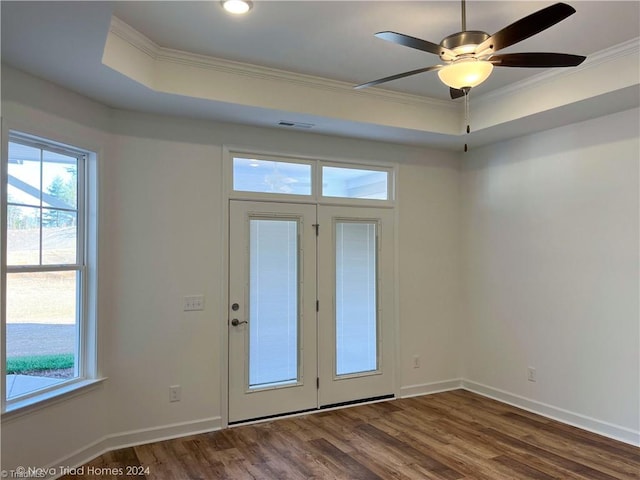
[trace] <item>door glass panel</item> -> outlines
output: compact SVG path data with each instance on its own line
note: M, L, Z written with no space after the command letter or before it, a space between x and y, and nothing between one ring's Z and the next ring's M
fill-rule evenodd
M298 382L298 317L298 272L299 250L298 241L298 220L258 219L250 219L250 245L249 368L249 388L261 388Z
M376 223L354 222L336 222L336 371L336 375L345 375L378 370L377 290L377 270Z

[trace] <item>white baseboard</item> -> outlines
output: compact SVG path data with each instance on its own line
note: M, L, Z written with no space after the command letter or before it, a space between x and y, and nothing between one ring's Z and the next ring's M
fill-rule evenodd
M404 386L400 388L400 398L406 398L430 394L453 390L462 388L462 384L463 380L459 378L453 379L441 381L422 384Z
M459 378L422 384L404 386L400 388L400 399L454 390L461 388L486 397L598 434L636 446L640 446L640 432L589 417L472 381ZM211 418L119 433L107 436L51 464L47 469L59 473L45 478L52 479L59 478L63 473L59 467L76 468L103 454L113 450L159 441L218 430L222 428L222 417L211 417Z
M640 446L640 431L635 431L631 429L596 419L514 394L482 384L462 379L461 388L478 394L522 409L576 427L635 446Z
M48 478L53 479L58 478L64 474L59 467L76 468L107 452L118 449L192 435L209 432L221 429L222 423L221 416L193 421L172 424L144 429L134 430L106 436L95 442L74 452L50 465L47 470L55 470L59 473Z

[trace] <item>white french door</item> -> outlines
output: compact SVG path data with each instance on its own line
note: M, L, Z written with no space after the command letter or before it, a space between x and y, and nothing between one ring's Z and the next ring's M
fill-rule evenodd
M230 204L229 301L229 423L313 409L340 403L393 394L393 239L391 210L231 200Z
M316 241L315 234L316 206L308 205L230 201L229 308L229 422L244 420L315 408L317 404L316 281Z
M318 212L318 222L321 227L321 233L318 237L318 293L320 308L318 313L319 383L318 397L320 407L393 394L393 340L394 290L393 252L393 215L391 210L353 207L337 207L321 206Z

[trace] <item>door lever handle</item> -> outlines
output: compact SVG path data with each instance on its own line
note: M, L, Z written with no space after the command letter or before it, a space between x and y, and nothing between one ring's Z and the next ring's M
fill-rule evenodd
M244 320L240 321L236 318L234 318L233 320L232 318L231 325L234 326L239 326L239 325L248 323L247 320Z

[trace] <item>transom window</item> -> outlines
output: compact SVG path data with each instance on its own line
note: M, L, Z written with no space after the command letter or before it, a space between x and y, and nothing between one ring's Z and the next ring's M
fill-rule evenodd
M322 196L329 197L361 199L389 200L389 184L390 176L388 170L374 170L348 167L326 166L322 166Z
M312 195L312 169L310 164L285 162L281 161L250 158L233 157L233 189L237 191L294 195Z
M390 204L394 201L394 171L392 167L353 164L275 157L271 158L259 157L249 154L231 154L232 161L231 176L231 192L237 192L239 197L269 197L280 196L284 198L294 196L305 197L312 201L328 202L337 201L341 203Z

